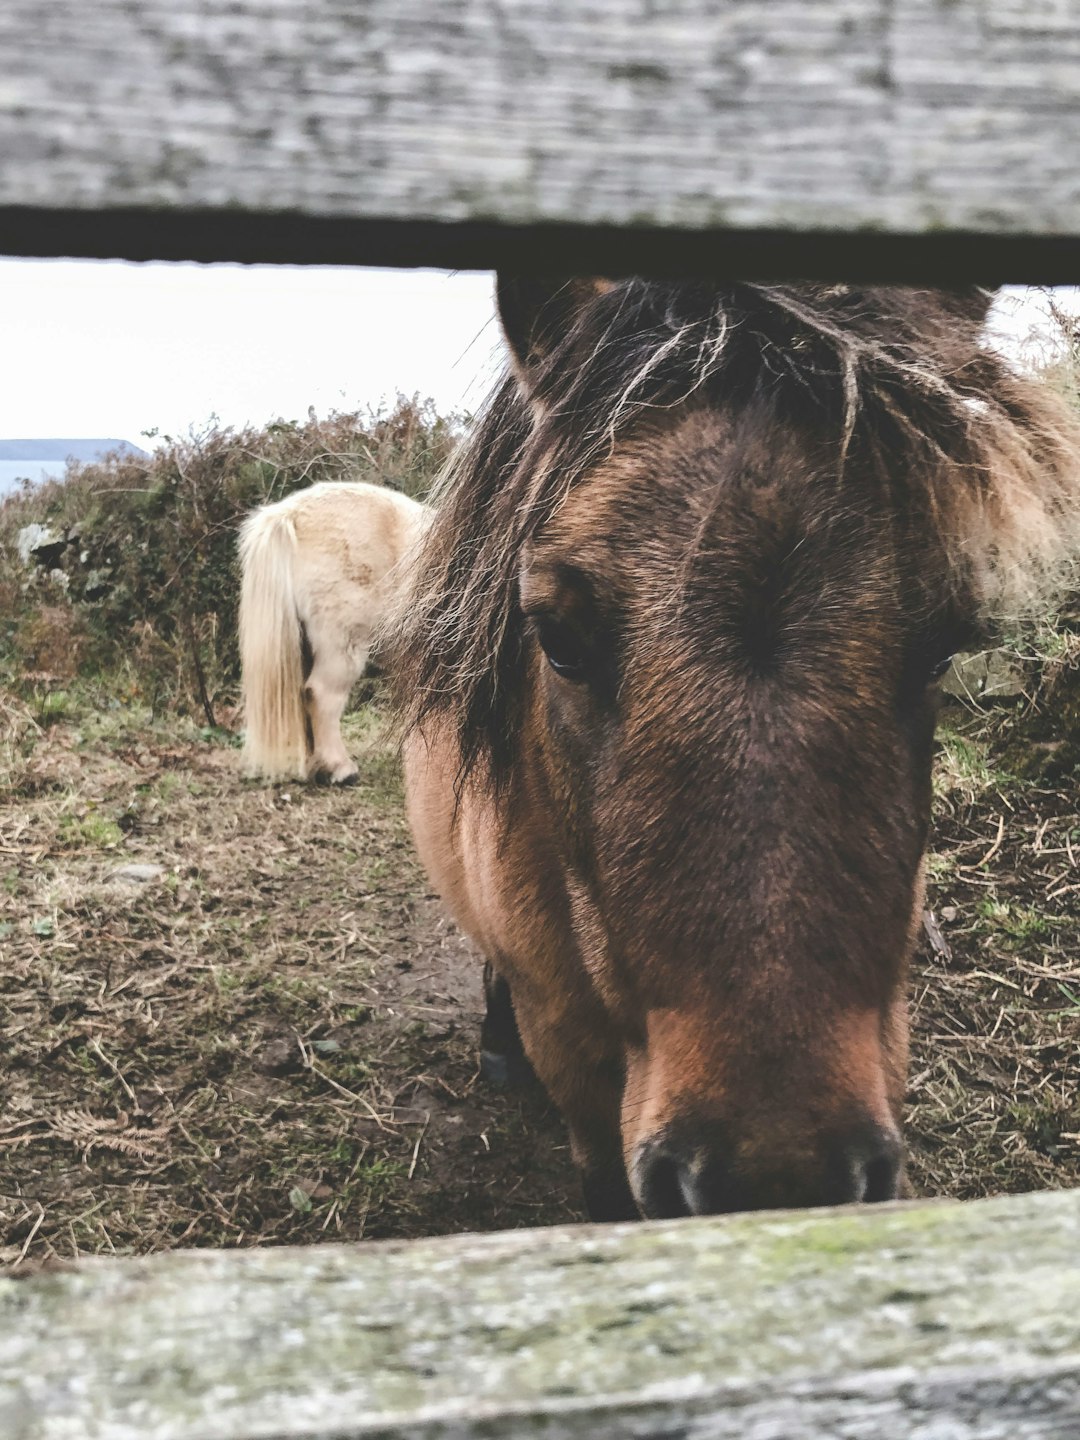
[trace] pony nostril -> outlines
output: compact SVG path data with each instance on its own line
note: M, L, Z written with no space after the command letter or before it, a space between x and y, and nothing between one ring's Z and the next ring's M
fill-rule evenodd
M898 1154L880 1154L866 1163L865 1170L865 1185L863 1199L866 1204L893 1200L899 1195L900 1159Z
M647 1145L642 1148L636 1167L636 1194L638 1202L646 1218L655 1219L677 1218L690 1215L693 1211L687 1200L683 1167L673 1154L655 1145Z
M868 1144L864 1141L850 1152L852 1174L855 1192L853 1199L867 1203L888 1201L898 1198L902 1161L902 1147L897 1137L882 1130Z

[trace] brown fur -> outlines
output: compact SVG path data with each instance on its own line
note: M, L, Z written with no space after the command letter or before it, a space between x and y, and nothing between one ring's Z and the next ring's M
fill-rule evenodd
M567 1119L593 1214L611 1217L890 1197L903 1187L899 1134L906 1064L905 972L920 913L938 663L1000 616L1043 601L1066 573L1080 533L1080 441L1063 408L978 343L987 296L819 287L710 287L639 282L544 287L501 282L499 299L517 367L450 475L396 652L397 687L410 730L406 750L410 813L420 852L446 902L510 986L526 1053Z

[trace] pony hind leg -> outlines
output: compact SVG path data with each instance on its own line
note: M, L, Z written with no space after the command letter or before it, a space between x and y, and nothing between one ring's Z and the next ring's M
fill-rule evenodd
M363 671L367 653L352 658L336 654L328 646L320 645L318 639L311 637L312 663L304 687L304 699L310 735L311 749L307 778L337 785L355 784L360 770L347 752L341 732L341 722L354 682Z
M480 1076L489 1084L498 1089L522 1089L539 1083L526 1055L517 1024L509 983L495 969L490 960L485 960L483 976L486 1011L481 1027Z

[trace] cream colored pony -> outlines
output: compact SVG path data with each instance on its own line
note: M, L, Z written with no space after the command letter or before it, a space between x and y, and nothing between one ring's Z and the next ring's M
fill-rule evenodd
M276 778L293 777L348 785L359 773L345 747L339 726L352 687L365 671L376 630L408 570L407 555L426 528L431 512L423 505L386 487L363 483L319 483L251 513L241 527L239 545L242 580L239 614L239 639L246 724L243 765L249 774Z

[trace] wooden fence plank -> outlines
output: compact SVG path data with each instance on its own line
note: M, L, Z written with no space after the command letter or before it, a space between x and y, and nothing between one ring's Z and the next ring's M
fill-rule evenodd
M397 1244L176 1254L141 1260L85 1262L72 1272L0 1281L0 1432L8 1440L343 1440L361 1436L400 1440L509 1440L524 1436L602 1440L803 1440L823 1436L862 1440L1071 1440L1080 1432L1080 1195L1080 1191L972 1203L879 1207L859 1212L775 1214L625 1227L538 1230Z
M634 267L644 237L656 265L765 253L798 273L830 267L830 252L857 253L838 231L903 271L927 255L973 261L967 236L988 236L993 264L1006 262L1017 237L1038 237L1042 260L1067 280L1080 255L1080 0L768 0L363 0L8 0L0 10L0 248L81 253L112 244L135 254L155 245L191 253L252 252L249 257L489 263L513 253L523 227L548 226L574 250L598 227L612 269Z

